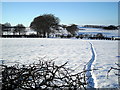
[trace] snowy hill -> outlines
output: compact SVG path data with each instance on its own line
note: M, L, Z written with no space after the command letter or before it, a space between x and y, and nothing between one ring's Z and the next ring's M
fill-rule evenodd
M94 34L92 35L99 33L101 33L105 36L110 37L115 36L113 37L118 37L118 30L105 30L101 28L88 28L84 27L80 27L78 28L82 30L79 30L78 34ZM119 37L120 37L120 36L119 35Z

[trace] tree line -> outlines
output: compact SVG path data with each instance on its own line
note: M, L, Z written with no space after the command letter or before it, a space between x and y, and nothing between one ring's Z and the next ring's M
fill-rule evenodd
M107 30L118 30L120 28L119 24L118 26L112 25L106 26L94 25L85 25L82 27L93 28L101 28Z
M61 27L67 30L70 34L74 36L77 31L79 30L77 26L78 25L72 24L68 26L66 25L60 25L59 22L60 24L60 20L57 16L56 18L53 14L44 14L42 15L41 15L37 17L34 18L30 25L30 29L31 29L37 33L36 35L40 37L50 37L48 36L52 33L53 34L55 34L55 32L59 32L60 29L61 31L60 27ZM19 24L15 26L11 26L11 25L10 23L6 23L4 24L0 24L0 27L2 28L0 28L2 32L2 36L5 32L8 36L9 35L12 33L12 35L25 35L27 31L26 32L26 28L23 24Z
M12 33L14 35L18 35L16 34L21 35L22 35L26 33L28 31L25 31L25 27L26 28L23 24L18 24L15 26L11 26L11 24L7 22L7 23L4 24L0 24L0 28L2 32L1 32L3 36L3 33L6 33L8 35Z
M37 33L30 36L45 37L49 38L51 33L52 34L53 34L57 36L56 32L60 32L61 28L65 30L67 30L68 34L68 37L72 37L76 36L77 32L77 31L81 30L77 27L79 26L75 24L68 25L70 26L66 25L60 25L60 20L57 16L56 18L53 14L45 14L38 16L34 18L30 25L30 29L31 29ZM10 23L6 23L4 24L0 24L0 28L2 32L1 32L2 34L0 35L4 35L4 33L7 35L23 35L25 36L27 31L25 26L22 24L18 24L15 26L11 26L11 24ZM105 26L89 25L84 25L84 27L97 28L101 28L109 30L114 30L119 28L116 26L111 25L109 26ZM64 36L63 34L61 37Z

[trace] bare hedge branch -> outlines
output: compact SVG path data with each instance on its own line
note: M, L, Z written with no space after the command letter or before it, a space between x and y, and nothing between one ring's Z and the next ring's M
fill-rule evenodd
M39 90L58 89L65 89L63 88L70 89L84 89L86 90L87 82L86 74L87 70L82 70L84 71L74 74L70 74L71 70L65 67L65 65L69 62L64 63L64 64L59 66L55 64L52 60L50 61L39 60L39 63L36 64L34 63L30 65L24 65L20 66L18 63L18 65L10 66L2 65L3 69L2 70L2 89L5 90L7 89L12 90L16 89L29 90Z
M114 63L119 67L117 68L112 67L108 70L107 75L107 79L111 70L117 70L118 72L118 74L115 73L116 76L120 76L120 72L119 74L120 70L120 64L118 64Z

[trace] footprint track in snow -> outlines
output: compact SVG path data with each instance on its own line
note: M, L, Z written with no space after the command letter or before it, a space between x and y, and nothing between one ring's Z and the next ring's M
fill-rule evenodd
M87 64L86 65L86 70L88 70L86 73L87 78L88 76L87 83L88 81L88 86L86 87L90 88L94 88L95 85L94 78L92 75L91 71L89 71L93 68L91 68L93 63L96 58L96 56L94 48L92 44L93 43L88 42L90 43L90 46L92 54L91 58Z

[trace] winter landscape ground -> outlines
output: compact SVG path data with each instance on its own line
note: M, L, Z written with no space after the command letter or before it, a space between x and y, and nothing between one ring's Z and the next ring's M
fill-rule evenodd
M81 85L86 88L86 87L91 89L96 88L108 88L107 90L114 90L110 88L120 89L120 82L118 79L119 74L118 72L120 56L118 52L120 48L118 48L119 44L120 37L119 33L120 25L118 25L118 20L119 12L118 14L119 2L76 2L72 2L68 0L68 2L35 2L37 1L31 2L22 2L19 0L17 0L21 2L2 2L2 11L2 15L0 25L1 36L0 41L0 84L3 89L10 90L14 88L18 90L21 90L21 85L25 85L28 90L28 83L32 88L36 87L41 90L41 87L46 88L45 83L50 84L54 87L52 84L51 79L57 81L56 78L54 79L57 70L62 72L63 79L58 72L57 75L61 77L58 79L65 81L69 84L67 87L71 87L72 84L65 79L65 77L69 78L68 81L72 81L75 85L75 89ZM55 70L48 67L48 66L52 67L50 64L45 64L48 68L43 65L44 63L40 64L43 68L38 68L39 60L43 60L47 61L51 60L56 63L52 63L54 69L56 67L58 68ZM67 74L60 69L60 65L66 65L67 70L64 68ZM74 76L78 79L71 80L71 76ZM68 73L68 67L72 75L67 75ZM15 68L13 65L17 65L19 69ZM84 71L82 74L75 74ZM24 66L29 66L33 68L30 68ZM55 83L55 87L59 83ZM24 81L29 81L25 84ZM115 68L111 70L112 66ZM51 78L51 71L53 76ZM62 82L63 86L66 84ZM50 72L50 76L48 73L45 72ZM87 83L85 82L87 77ZM45 82L49 80L49 83ZM76 84L78 85L76 88ZM58 66L54 65L57 64ZM7 67L12 66L9 68ZM17 87L20 86L20 88Z
M107 74L108 70L112 67L116 67L118 66L114 63L118 63L118 60L120 57L118 54L118 41L116 40L96 40L84 39L68 38L70 39L62 38L1 38L0 40L2 49L0 53L0 63L3 64L1 63L8 65L21 64L31 64L40 60L38 59L44 58L44 60L49 60L53 59L57 65L60 65L66 63L64 62L68 62L67 67L68 67L74 70L72 73L74 73L72 74L80 72L84 69L82 68L86 68L86 70L94 69L98 69L99 70L94 70L91 72L86 72L86 75L91 75L92 77L88 79L89 85L90 86L96 88L114 88L119 87L118 81L118 77L114 74L118 72L114 70L113 70L109 73L109 77L107 79ZM81 28L80 26L80 29L84 29L78 32L78 34L93 34L101 33L105 36L112 37L112 36L116 37L119 37L118 32L118 30L106 30L94 28ZM66 30L61 30L63 31L59 33L69 34L68 33Z
M114 88L119 86L118 83L118 78L119 77L115 76L115 72L114 70L109 73L109 77L107 80L107 71L112 67L118 67L114 64L117 63L118 63L118 57L119 59L118 50L118 41L100 40L89 40L73 39L75 38L70 39L48 38L8 38L2 38L2 51L1 56L2 54L1 60L2 58L1 63L3 63L9 65L13 65L17 63L22 64L30 64L34 62L36 62L41 58L45 57L44 60L47 60L54 59L55 63L59 65L60 63L60 65L68 61L67 67L68 67L75 70L74 71L73 73L75 73L79 72L83 70L84 66L86 66L86 69L98 69L91 72L88 72L85 74L92 75L92 76L88 81L91 86L97 88Z

